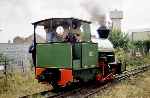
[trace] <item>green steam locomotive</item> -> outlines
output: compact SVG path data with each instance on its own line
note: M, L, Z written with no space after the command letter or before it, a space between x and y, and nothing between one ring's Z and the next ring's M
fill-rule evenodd
M116 62L113 45L111 43L108 39L107 40L110 30L105 27L107 26L101 26L97 31L99 38L92 38L91 35L90 26L91 22L79 19L73 18L49 18L51 19L47 19L39 21L33 23L34 27L34 42L32 46L30 48L30 52L32 53L33 61L35 68L36 79L40 82L44 83L48 83L52 85L54 88L59 86L60 87L65 87L71 84L72 83L79 82L86 82L84 83L91 81L101 81L113 79L114 75L120 73L125 70L125 67L121 65L122 64ZM45 39L43 41L39 41L37 37L36 39L37 30L40 27L45 35Z

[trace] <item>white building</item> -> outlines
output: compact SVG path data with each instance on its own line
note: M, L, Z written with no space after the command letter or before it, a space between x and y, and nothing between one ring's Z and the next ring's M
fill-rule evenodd
M4 54L7 58L11 60L10 65L11 68L13 68L13 70L16 69L20 69L20 68L24 70L25 70L31 66L30 62L31 58L31 54L28 53L28 51L30 44L21 44L7 43L0 43L0 53Z
M150 40L150 28L143 28L145 29L141 29L131 30L130 40L131 39L133 41L139 41Z
M17 69L26 70L27 68L31 68L32 57L30 53L29 55L28 49L29 51L29 47L33 42L33 36L34 38L33 34L25 38L23 37L19 37L19 36L14 38L13 41L13 43L0 43L0 53L4 54L7 58L11 60L10 68L14 70ZM45 42L45 41L41 36L37 34L36 37L38 42Z

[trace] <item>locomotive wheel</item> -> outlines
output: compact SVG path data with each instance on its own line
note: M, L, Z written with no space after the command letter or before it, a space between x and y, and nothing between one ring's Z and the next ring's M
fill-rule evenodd
M79 79L78 85L81 86L85 83L82 79Z
M53 89L59 89L60 87L57 83L56 81L51 81L51 83L50 83L53 87Z
M70 81L66 83L66 86L69 86L67 87L71 86L72 83Z

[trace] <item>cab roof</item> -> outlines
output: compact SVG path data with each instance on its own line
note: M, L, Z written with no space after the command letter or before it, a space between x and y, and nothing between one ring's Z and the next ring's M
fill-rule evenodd
M54 20L57 21L55 20L66 21L71 21L71 22L75 20L75 21L79 21L90 24L92 22L84 20L76 18L71 17L69 18L51 18L38 21L32 23L32 25L41 26L43 26L53 20Z

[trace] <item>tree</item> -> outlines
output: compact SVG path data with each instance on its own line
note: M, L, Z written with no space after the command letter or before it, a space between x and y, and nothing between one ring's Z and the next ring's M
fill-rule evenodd
M8 58L8 57L1 53L0 54L0 60L1 62L5 61L9 62L7 61L13 61L13 60Z
M143 42L144 48L145 55L146 53L147 55L150 51L150 40L147 40Z
M4 55L1 53L0 54L0 61L4 61L5 59Z
M131 48L129 41L128 35L123 32L122 32L119 30L114 30L110 33L109 38L109 39L113 44L115 49L116 48L123 48L124 50L128 50L129 48L130 46Z

